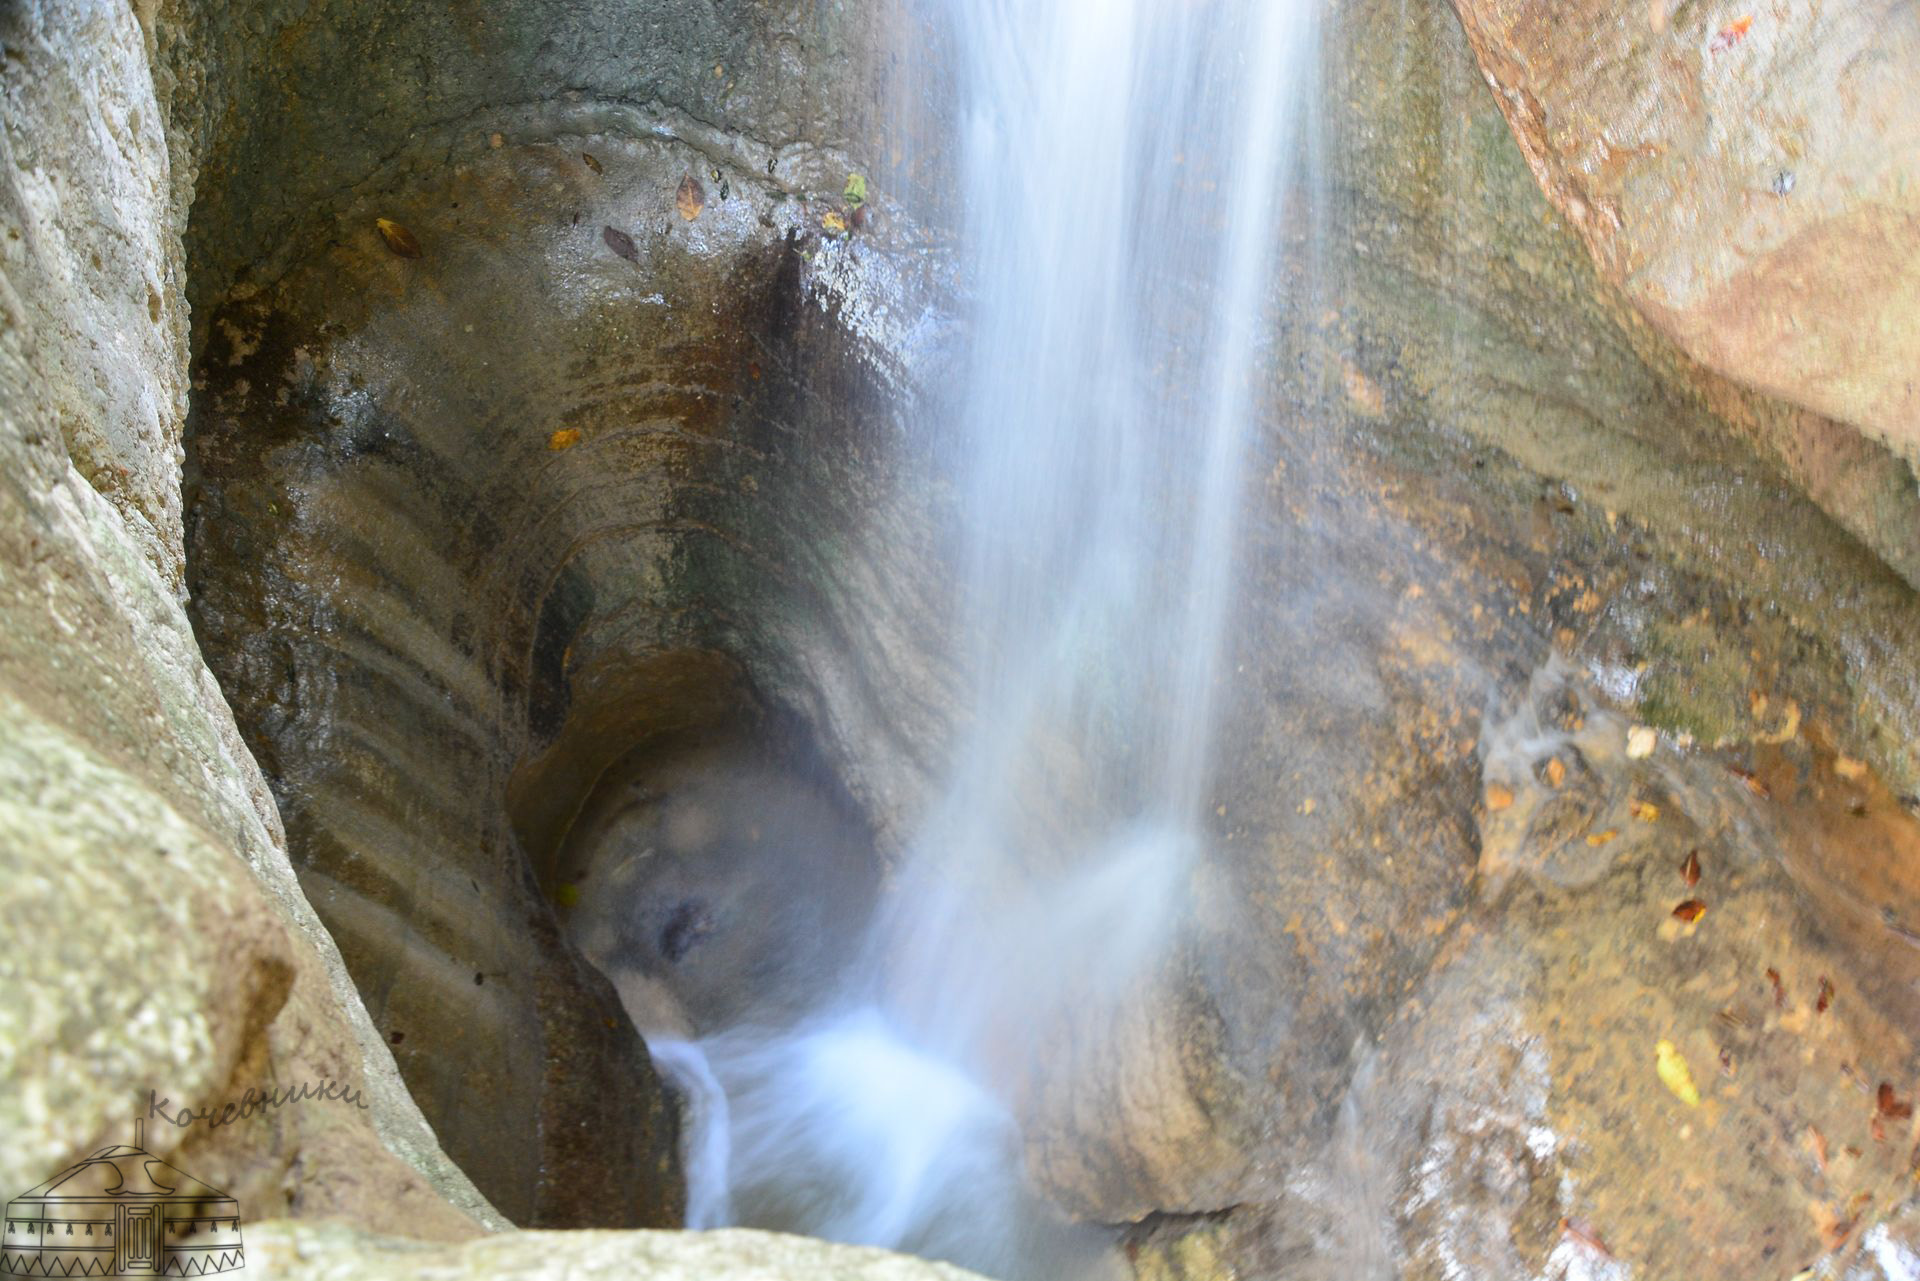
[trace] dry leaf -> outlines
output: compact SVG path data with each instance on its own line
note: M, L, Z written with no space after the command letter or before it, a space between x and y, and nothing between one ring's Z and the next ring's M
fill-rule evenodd
M1690 899L1682 902L1672 909L1672 916L1682 921L1690 924L1696 922L1703 917L1707 909L1707 905L1701 899Z
M1663 1039L1656 1043L1656 1071L1663 1084L1678 1098L1689 1107L1699 1107L1700 1096L1685 1058L1671 1041Z
M1878 1113L1890 1119L1898 1120L1910 1118L1913 1114L1912 1104L1898 1098L1890 1082L1883 1081L1879 1084L1876 1099Z
M592 153L582 152L581 157L584 164L595 174L600 174L604 172L602 164Z
M1641 800L1636 800L1630 803L1630 810L1634 818L1644 822L1651 823L1657 821L1660 811L1657 805Z
M624 232L611 226L604 226L602 235L604 243L617 255L626 260L637 264L639 260L638 250L631 236Z
M822 216L822 227L829 234L837 237L845 235L848 229L846 221L838 211L829 211Z
M1753 16L1748 13L1721 28L1711 41L1708 47L1710 53L1722 52L1732 47L1746 37L1753 23Z
M1610 828L1596 833L1591 833L1585 838L1588 845L1594 847L1602 846L1609 843L1619 835L1618 829Z
M1629 729L1627 737L1626 754L1630 759L1643 759L1652 755L1657 743L1657 732L1650 726L1634 726Z
M1770 799L1771 793L1767 785L1756 775L1742 768L1729 766L1728 770L1744 785L1751 794L1762 799Z
M1828 977L1822 975L1819 980L1819 989L1816 1004L1816 1013L1825 1013L1830 1007L1835 991L1834 987Z
M1829 1147L1826 1138L1817 1128L1809 1126L1807 1131L1810 1143L1818 1168L1823 1174L1827 1172L1829 1160Z
M1609 1259L1613 1258L1612 1254L1592 1227L1583 1221L1564 1217L1560 1221L1560 1226L1563 1233Z
M1784 986L1781 976L1777 969L1769 967L1765 972L1772 986L1775 1004L1777 1008L1784 1008L1786 997Z
M405 226L386 218L376 218L376 228L390 250L396 255L410 259L422 257L422 250L420 244L414 236Z
M1698 884L1701 877L1701 864L1697 848L1690 850L1680 869L1686 886L1690 888Z
M1485 794L1485 802L1489 812L1498 812L1509 808L1513 803L1515 798L1512 790L1506 786L1498 783L1494 783L1487 786Z
M562 451L572 447L580 441L582 433L579 429L569 428L554 431L549 438L548 446L551 451Z
M676 208L683 219L690 222L696 219L703 210L706 200L705 192L699 181L691 174L686 174L676 192L675 204Z
M1545 767L1545 777L1550 786L1557 788L1565 781L1566 767L1557 757L1549 759Z

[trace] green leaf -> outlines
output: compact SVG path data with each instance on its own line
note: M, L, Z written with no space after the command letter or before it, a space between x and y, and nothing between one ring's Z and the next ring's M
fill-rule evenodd
M864 176L857 173L849 174L843 193L843 198L848 205L857 207L865 202L867 197L867 183Z

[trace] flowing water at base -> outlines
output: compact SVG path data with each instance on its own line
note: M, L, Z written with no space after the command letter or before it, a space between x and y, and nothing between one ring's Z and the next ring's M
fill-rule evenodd
M930 432L949 445L961 483L961 655L972 696L952 770L838 999L794 1024L738 1027L698 1042L655 1043L662 1067L691 1100L690 1222L771 1226L946 1258L1004 1278L1093 1275L1110 1265L1110 1234L1067 1223L1028 1190L1009 1079L1047 1066L1039 1047L1060 1014L1122 1003L1166 953L1200 841L1210 742L1235 570L1232 553L1248 437L1269 376L1262 354L1282 191L1317 36L1309 0L943 0L958 65L963 241L974 338L958 415Z

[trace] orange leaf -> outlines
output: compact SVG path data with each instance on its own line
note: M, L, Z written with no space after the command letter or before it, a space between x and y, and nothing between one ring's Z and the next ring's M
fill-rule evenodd
M1557 788L1561 785L1565 778L1566 768L1562 762L1557 758L1550 758L1545 767L1545 777L1550 786Z
M1697 848L1691 850L1682 866L1681 871L1686 886L1691 888L1699 882L1701 874L1701 865Z
M562 451L570 448L579 442L582 434L579 429L569 428L554 431L549 438L548 446L551 451Z
M1512 789L1500 783L1491 783L1486 787L1485 794L1486 807L1491 812L1503 811L1513 804L1515 798Z
M1598 847L1609 843L1619 835L1618 829L1610 828L1597 833L1589 834L1585 839L1589 846Z
M1910 1102L1903 1101L1898 1098L1890 1082L1879 1083L1876 1102L1879 1114L1895 1120L1910 1118L1913 1114L1913 1108Z
M1748 13L1721 28L1709 44L1709 52L1716 53L1729 49L1746 37L1753 23L1753 16Z
M1642 800L1635 800L1630 804L1630 809L1634 817L1641 821L1651 823L1657 821L1660 812L1658 806Z
M1683 922L1690 923L1696 922L1705 914L1707 907L1703 901L1698 899L1689 899L1677 905L1672 911L1672 915Z

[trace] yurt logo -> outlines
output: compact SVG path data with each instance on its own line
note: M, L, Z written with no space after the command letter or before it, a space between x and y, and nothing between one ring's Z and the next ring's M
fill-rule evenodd
M244 1268L238 1202L144 1151L144 1121L136 1121L135 1145L103 1148L7 1204L4 1243L0 1248L0 1274L27 1277L194 1277Z

